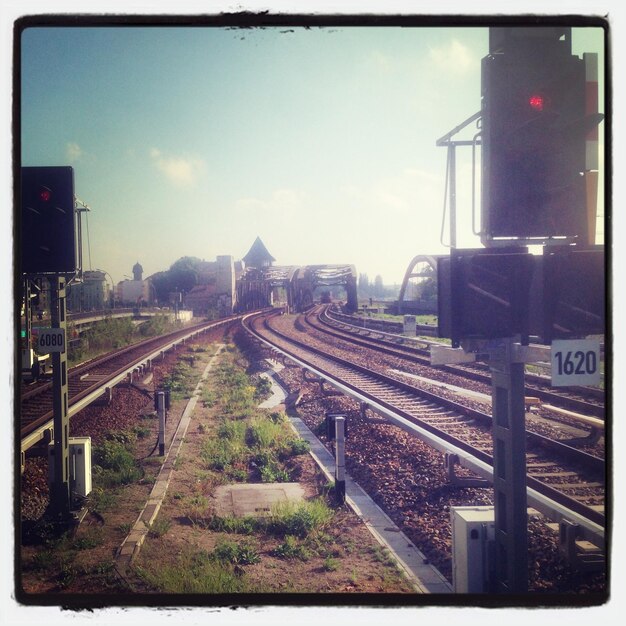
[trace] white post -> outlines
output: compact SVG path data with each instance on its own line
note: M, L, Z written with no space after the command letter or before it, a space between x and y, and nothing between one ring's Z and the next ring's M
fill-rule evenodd
M159 455L164 457L165 451L165 417L166 413L165 398L165 392L161 391L157 391L157 410L159 421L159 434L158 438L159 448Z
M345 416L341 415L336 415L334 419L335 423L336 454L335 471L335 489L338 499L341 503L345 502L345 420Z

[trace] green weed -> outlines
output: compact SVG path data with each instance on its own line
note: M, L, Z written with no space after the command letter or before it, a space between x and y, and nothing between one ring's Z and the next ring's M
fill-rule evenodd
M212 553L213 558L224 563L229 563L235 565L248 565L257 563L261 560L256 546L249 542L238 543L227 540L222 540L217 544Z
M164 535L168 532L171 527L171 520L162 518L156 518L150 526L149 531L149 535L154 538L160 537Z
M272 552L274 556L285 559L298 559L304 561L310 560L311 554L311 550L299 541L298 538L292 535L286 535L283 542L276 547Z
M248 584L243 574L237 575L230 564L225 564L213 558L204 551L195 553L188 551L180 555L175 565L163 565L147 567L138 567L137 572L154 590L162 593L181 594L218 594L251 592L257 590Z
M98 486L107 487L131 483L141 478L142 473L139 467L137 467L133 454L128 448L128 444L115 439L104 440L99 446L94 447L93 460L94 464L92 470L96 482Z
M280 536L290 535L302 538L306 536L314 530L318 530L326 526L332 518L333 512L323 500L318 498L313 500L296 503L290 502L281 502L273 506L268 521L268 531Z

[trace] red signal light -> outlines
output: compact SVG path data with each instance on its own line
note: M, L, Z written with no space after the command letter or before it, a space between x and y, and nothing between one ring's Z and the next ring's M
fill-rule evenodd
M528 102L529 106L534 110L538 112L543 111L545 104L545 99L542 95L538 94L534 94L529 97Z
M51 190L45 187L42 187L39 192L39 197L41 201L47 202L51 199L52 195Z

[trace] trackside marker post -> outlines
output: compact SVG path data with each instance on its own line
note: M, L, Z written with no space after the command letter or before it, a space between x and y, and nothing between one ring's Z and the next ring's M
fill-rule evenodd
M165 455L165 421L166 409L165 392L159 390L156 395L157 412L159 421L159 432L158 437L159 453L160 457Z
M334 415L335 428L336 450L335 475L335 488L338 500L342 503L345 502L345 494L346 490L345 479L345 415Z

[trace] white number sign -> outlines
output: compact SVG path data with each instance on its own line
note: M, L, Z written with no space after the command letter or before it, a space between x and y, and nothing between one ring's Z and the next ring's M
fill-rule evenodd
M55 352L65 352L65 333L63 329L57 328L48 328L46 329L39 329L38 340L37 346L39 354L45 354Z
M595 339L557 340L552 342L551 353L552 386L599 385L601 381L600 360L600 341Z

